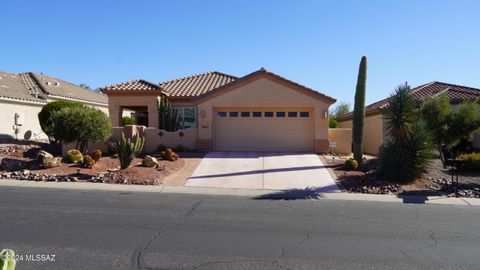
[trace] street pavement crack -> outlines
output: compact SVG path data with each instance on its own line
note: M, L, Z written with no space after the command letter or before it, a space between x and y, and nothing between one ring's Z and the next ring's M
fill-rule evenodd
M290 268L279 264L279 260L283 258L286 254L286 250L295 246L300 246L304 244L311 236L315 227L315 224L314 224L307 233L304 238L303 238L299 241L286 245L281 247L281 254L271 262L272 264L277 266L283 269L292 269Z
M140 262L142 255L142 253L146 251L150 246L153 241L163 234L167 232L172 228L176 227L182 223L183 223L185 219L189 217L198 207L201 203L203 199L199 199L195 204L190 207L186 213L175 222L173 222L165 227L164 229L160 230L157 231L153 236L149 238L143 247L133 254L136 256L134 261L133 261L136 267L135 268L140 270L143 269L147 270L160 269L158 268L142 267Z

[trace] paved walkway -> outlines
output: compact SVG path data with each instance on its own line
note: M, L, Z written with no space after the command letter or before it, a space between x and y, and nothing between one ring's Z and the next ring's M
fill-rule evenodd
M310 188L318 192L325 192L338 191L339 189L330 174L316 154L304 153L257 153L235 152L213 152L206 155L187 182L185 186L194 187L229 188L258 189L279 190L301 189Z

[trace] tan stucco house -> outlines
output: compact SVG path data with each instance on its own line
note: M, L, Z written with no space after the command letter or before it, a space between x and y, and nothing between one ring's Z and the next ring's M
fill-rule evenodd
M364 153L378 155L380 147L389 135L386 129L382 110L388 103L388 98L382 100L366 106L365 111L366 113L364 125ZM414 100L419 104L429 97L431 97L446 93L454 107L460 103L467 100L475 100L480 98L480 89L452 84L435 81L411 89L410 92ZM340 128L352 128L353 113L351 112L338 119ZM476 133L472 144L476 147L480 147L480 135Z
M42 131L38 119L38 114L44 105L55 100L75 100L89 106L94 107L108 113L108 104L107 97L101 94L95 93L86 89L63 80L37 73L28 72L18 74L0 71L0 140L7 139L26 139L47 140L47 136Z
M174 146L180 144L191 148L212 151L304 151L327 152L329 147L328 120L328 107L335 102L333 98L268 71L261 69L240 78L218 72L209 72L155 84L144 80L131 81L101 88L108 97L109 110L114 126L119 126L125 110L133 111L138 124L147 126L142 132L146 135L146 148L154 149L159 143ZM157 97L161 94L166 94L174 107L179 111L184 124L182 131L170 133L158 129L159 123L157 107Z

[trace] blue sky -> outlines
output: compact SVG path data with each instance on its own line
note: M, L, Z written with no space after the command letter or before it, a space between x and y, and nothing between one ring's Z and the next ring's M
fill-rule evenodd
M358 66L361 56L366 54L368 62L367 104L388 96L395 86L406 81L415 86L435 80L466 85L480 88L480 74L478 66L480 62L480 1L405 0L379 1L200 1L44 1L4 1L0 10L1 29L0 54L0 70L15 72L33 71L40 72L76 83L85 83L94 87L140 78L157 82L212 70L242 76L263 67L285 77L334 97L339 101L353 102Z

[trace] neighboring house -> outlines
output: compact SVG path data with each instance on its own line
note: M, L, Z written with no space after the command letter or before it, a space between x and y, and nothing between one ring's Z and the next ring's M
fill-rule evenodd
M152 149L164 141L168 134L158 130L157 96L161 94L166 94L174 107L179 110L185 129L175 134L175 140L170 144L181 144L203 150L228 151L308 151L325 152L329 150L328 131L328 110L334 99L314 90L281 77L264 69L261 69L240 78L218 72L209 72L156 84L142 80L131 81L101 88L108 97L110 114L114 126L119 126L123 110L133 110L138 124L145 125L146 149Z
M388 132L386 132L382 110L388 103L388 98L369 105L364 109L366 113L364 127L364 153L378 155L380 147L388 136ZM457 105L462 102L468 100L480 99L480 89L440 82L435 81L417 87L410 90L411 95L415 101L419 104L429 97L433 97L445 93L447 94L453 106ZM351 112L338 119L340 128L352 128L353 113ZM480 136L476 134L474 140L474 146L479 147L480 145Z
M97 108L108 114L108 101L105 95L95 93L86 89L68 82L41 74L28 72L17 74L0 71L0 139L9 139L9 138L22 139L27 138L44 140L48 138L42 131L38 119L38 114L44 105L55 100L71 100L78 101L86 105Z

